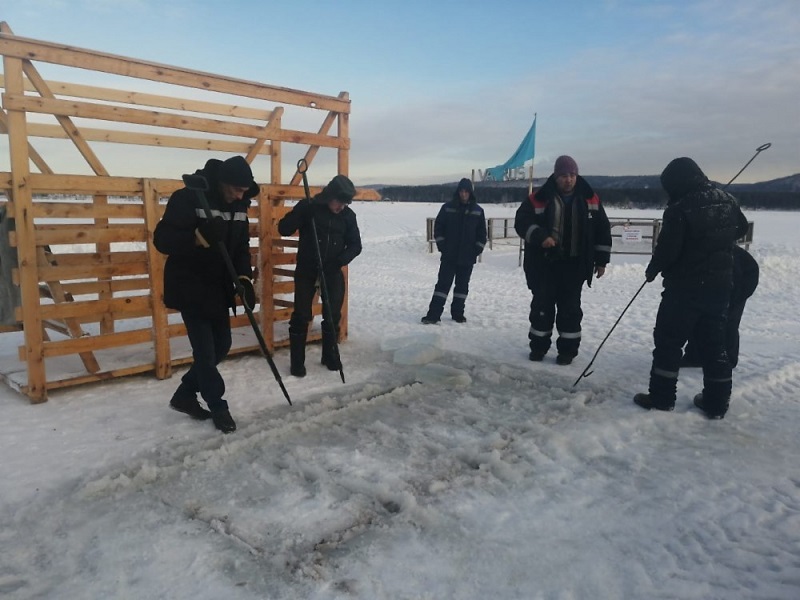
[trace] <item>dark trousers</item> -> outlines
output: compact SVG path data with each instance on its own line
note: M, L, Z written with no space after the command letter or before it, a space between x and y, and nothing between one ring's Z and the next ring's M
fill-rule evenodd
M736 367L738 362L740 343L739 328L745 307L746 300L729 306L726 327L726 349L729 361L732 369ZM683 366L700 366L702 363L697 333L693 332L684 349Z
M724 286L708 289L699 286L691 289L667 289L663 291L655 325L653 359L650 377L649 391L654 403L663 406L673 406L675 401L679 369L683 347L692 332L697 333L698 349L703 369L704 386L703 390L704 402L710 412L724 412L727 407L732 387L732 372L726 349L726 323L730 289Z
M289 324L289 334L301 335L306 336L309 323L313 320L312 305L316 293L317 281L316 270L310 272L302 271L295 271L294 282L295 286L294 299L294 309ZM323 297L323 303L328 302L327 306L323 304L322 321L322 328L323 334L338 333L345 292L345 286L344 275L341 269L332 269L325 272L325 279L328 295L327 299ZM328 317L328 306L333 319L332 324Z
M222 397L225 391L225 383L216 366L228 355L232 341L231 335L230 318L227 313L222 313L219 317L210 318L181 313L192 349L193 363L189 370L183 377L177 393L195 396L198 392L213 413L228 409L228 404Z
M581 325L583 314L581 307L581 294L584 281L584 268L581 261L577 259L562 260L537 263L532 277L528 278L532 295L529 319L530 323L529 336L531 352L543 354L550 349L553 326L555 324L559 335L556 343L558 354L574 357L578 354L581 338Z
M429 305L427 317L434 320L440 319L445 307L446 301L451 287L455 280L455 286L453 292L453 298L451 302L451 317L456 318L464 317L465 304L469 290L469 284L474 265L457 265L441 260L433 295Z

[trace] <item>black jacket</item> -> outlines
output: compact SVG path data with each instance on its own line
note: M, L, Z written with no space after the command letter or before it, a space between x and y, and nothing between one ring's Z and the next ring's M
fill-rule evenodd
M347 205L338 215L330 211L324 198L317 195L310 202L305 199L299 201L278 223L279 233L283 236L290 236L299 230L299 238L296 269L309 274L317 272L317 260L312 227L312 217L316 225L320 251L324 270L338 269L350 263L363 250L356 215Z
M434 223L434 239L441 256L442 261L450 264L463 266L475 264L479 255L483 252L487 239L487 230L484 210L478 205L474 194L470 192L470 197L468 203L461 203L457 190L452 199L441 206Z
M162 253L167 255L164 274L164 302L167 307L199 316L219 316L235 305L235 288L218 247L205 248L198 245L195 231L200 224L206 221L206 216L194 191L183 188L174 192L168 202L163 216L154 231L154 245ZM252 277L252 272L249 245L250 238L247 211L251 199L259 194L259 186L254 183L241 200L227 205L220 194L217 174L222 163L216 159L211 159L196 174L205 176L210 188L205 192L213 217L222 217L227 225L224 243L237 274Z
M732 251L735 241L747 232L748 224L734 197L706 181L686 194L669 202L663 216L662 225L652 258L646 270L648 279L653 279L658 272L662 273L665 288L675 287L714 286L732 286L733 257Z
M578 175L575 187L571 215L566 215L566 205L558 194L554 175L551 175L542 187L521 204L515 215L515 229L518 235L525 240L524 255L524 268L529 285L536 272L549 262L575 257L582 262L584 277L590 287L595 266L606 266L610 259L612 241L610 224L600 199L586 180ZM558 244L548 249L542 248L542 242L548 237L553 237Z
M742 304L755 292L758 284L760 271L759 266L755 259L743 248L734 244L733 251L733 288L730 301L731 306L735 305Z

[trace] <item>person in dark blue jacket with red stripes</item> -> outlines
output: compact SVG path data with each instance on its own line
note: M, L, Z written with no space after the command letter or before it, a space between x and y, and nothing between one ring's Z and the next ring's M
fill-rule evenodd
M531 291L529 342L531 361L542 361L550 347L554 323L558 331L556 362L561 365L569 365L578 353L581 340L581 324L582 320L581 297L584 282L591 286L592 276L602 277L609 262L612 242L610 224L599 198L587 181L578 174L578 165L572 157L563 155L556 159L553 173L541 188L522 203L515 216L515 231L525 241L523 266L528 287Z
M425 324L439 324L451 286L455 283L451 305L451 318L458 323L465 323L467 319L464 314L472 271L479 255L483 252L487 239L486 221L483 209L478 205L471 180L463 177L459 183L452 199L441 207L434 224L434 239L441 256L441 260L437 280L427 314L420 320Z

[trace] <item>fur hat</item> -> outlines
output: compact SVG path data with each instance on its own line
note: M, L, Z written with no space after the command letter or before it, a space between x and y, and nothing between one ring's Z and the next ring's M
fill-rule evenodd
M578 166L575 160L571 157L567 155L561 155L555 160L554 173L557 176L569 174L573 174L578 175L579 173Z
M465 190L472 194L473 192L473 185L470 179L466 178L463 178L459 181L456 192L460 192L461 190Z
M660 179L662 186L667 193L672 202L679 199L688 193L698 189L708 182L708 179L701 169L691 158L685 157L681 157L675 159L670 162L661 174Z
M218 176L220 182L237 187L244 188L250 188L254 182L252 171L246 160L241 156L234 156L221 163Z
M324 188L321 193L326 202L335 199L346 204L350 204L356 193L356 188L349 178L341 174L335 176Z

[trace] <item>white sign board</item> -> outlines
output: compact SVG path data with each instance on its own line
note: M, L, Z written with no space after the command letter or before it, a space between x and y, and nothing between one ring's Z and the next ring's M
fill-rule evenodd
M642 229L625 226L621 238L623 243L640 242L642 241Z

